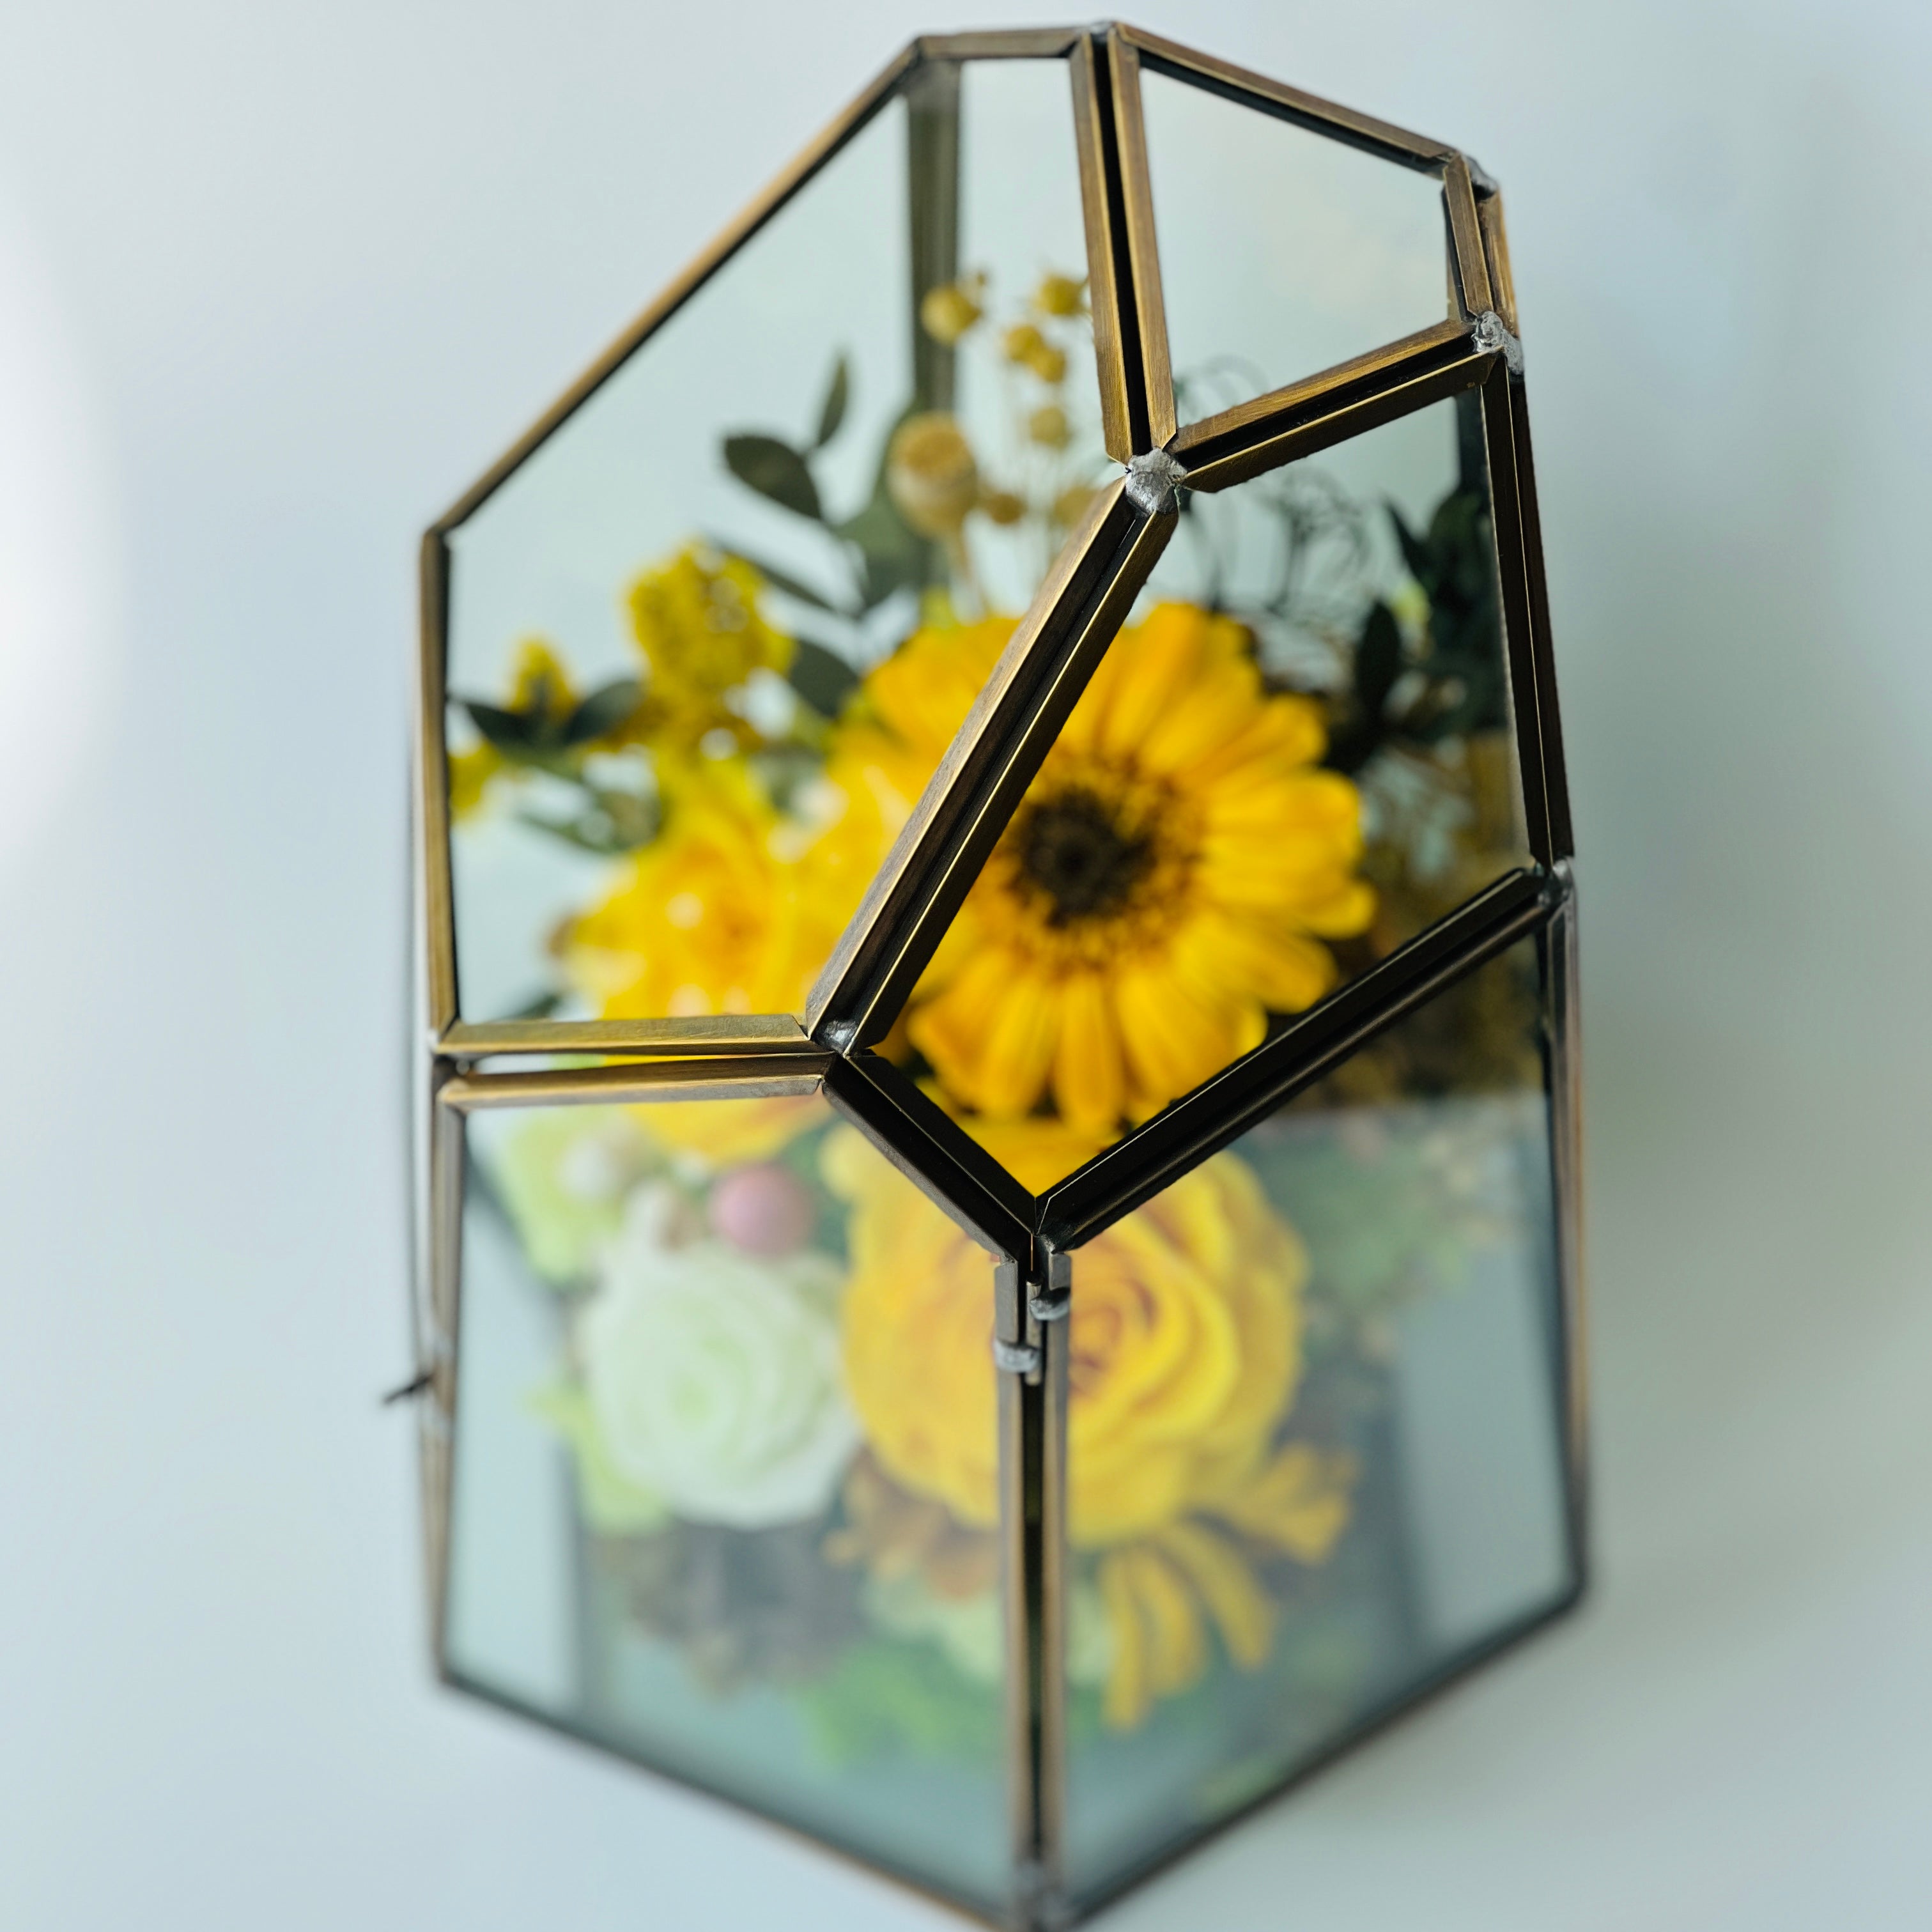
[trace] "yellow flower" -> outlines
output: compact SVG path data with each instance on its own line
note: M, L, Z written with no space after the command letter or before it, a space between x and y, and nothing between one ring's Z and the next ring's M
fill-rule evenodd
M1024 366L1045 344L1045 338L1039 328L1030 322L1020 322L1010 326L1002 333L1001 350L1008 361Z
M996 525L1009 526L1017 522L1025 514L1027 506L1023 499L1012 492L994 489L982 489L978 508Z
M1322 714L1313 700L1266 692L1243 626L1188 604L1166 604L1114 640L915 992L908 1033L954 1096L990 1115L1024 1115L1049 1096L1064 1119L1100 1133L1150 1114L1261 1042L1270 1012L1304 1010L1330 988L1337 971L1323 940L1364 932L1374 914L1373 891L1354 874L1361 847L1358 793L1347 778L1316 768L1325 744Z
M1060 448L1065 447L1071 434L1066 411L1058 404L1047 404L1032 412L1028 418L1028 435L1033 441L1047 448Z
M533 636L520 642L513 662L512 694L504 708L520 716L536 716L547 723L560 724L574 711L578 700L560 661L546 640ZM481 807L492 781L513 766L513 761L486 740L466 752L450 755L448 762L450 806L452 817L460 820Z
M952 416L945 412L929 412L908 417L895 432L888 446L886 472L888 494L908 525L922 536L956 539L965 518L979 502L980 488L976 463L971 448Z
M640 574L629 588L628 602L633 634L650 668L646 702L632 734L659 749L687 748L710 730L722 726L742 739L742 723L722 700L760 668L782 674L791 663L794 643L765 621L758 611L760 574L743 560L692 543L667 562Z
M868 826L877 864L903 825L985 684L1014 630L1014 620L996 616L967 625L934 626L920 630L868 674L840 722L827 761L826 777L846 802L839 825L853 848L862 850L868 840L859 827Z
M934 340L949 346L956 344L982 318L986 279L982 274L932 288L922 299L920 310L921 326Z
M813 893L809 870L782 855L784 826L739 762L730 760L692 766L668 792L664 830L622 867L614 891L564 929L561 948L568 972L603 1017L680 1017L719 1013L777 1013L796 1010L844 923L845 910Z
M1348 1520L1347 1459L1275 1438L1299 1383L1304 1250L1240 1160L1225 1154L1206 1162L1082 1250L1076 1258L1069 1336L1068 1505L1073 1545L1099 1552L1100 1586L1115 1637L1106 1708L1115 1724L1136 1723L1152 1698L1184 1687L1205 1667L1204 1614L1238 1665L1252 1668L1271 1642L1273 1610L1246 1553L1256 1546L1312 1564L1325 1559ZM993 1280L987 1256L908 1180L878 1162L848 1130L829 1139L824 1158L828 1183L853 1205L844 1343L848 1386L874 1459L900 1489L940 1502L961 1524L987 1529L998 1520L995 1370L991 1360ZM988 1148L1025 1184L1040 1186L1096 1150L1094 1141L1055 1122L977 1123Z
M1086 312L1085 280L1050 272L1043 276L1033 296L1034 305L1043 314L1067 319Z

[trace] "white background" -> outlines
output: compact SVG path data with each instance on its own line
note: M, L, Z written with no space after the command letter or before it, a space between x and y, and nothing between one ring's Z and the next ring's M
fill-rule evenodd
M415 533L904 37L968 21L882 0L839 5L131 4L6 0L0 30L0 991L8 1020L0 1203L0 1924L10 1928L923 1928L944 1917L802 1846L431 1688L423 1660L409 1424L374 1397L406 1373L400 1121L405 724ZM1144 7L1145 23L1466 146L1506 183L1528 350L1585 895L1600 1581L1584 1613L1135 1898L1118 1928L1773 1932L1932 1924L1932 1034L1925 1017L1932 810L1926 87L1932 16L1902 5L1236 4Z

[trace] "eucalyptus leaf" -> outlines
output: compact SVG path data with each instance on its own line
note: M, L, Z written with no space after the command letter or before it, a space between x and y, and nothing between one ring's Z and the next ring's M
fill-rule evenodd
M463 709L484 740L498 750L513 758L536 751L544 744L547 720L538 712L520 712L480 700L458 698L454 700Z
M726 436L722 445L724 460L733 473L750 488L797 514L822 523L824 520L817 488L804 456L787 443L766 434L745 433Z
M860 679L854 669L836 653L808 639L795 640L792 662L785 675L794 690L812 707L827 718L836 718Z
M642 682L633 677L614 680L587 695L577 705L562 728L560 742L567 746L580 746L609 734L631 717L643 699Z
M837 533L859 548L862 562L864 606L868 611L903 588L923 589L933 578L933 545L908 525L892 499L887 482L887 466L892 434L889 434L881 448L870 499L856 514L834 527ZM914 412L909 405L893 425L893 432Z
M729 553L752 567L767 584L784 595L833 615L848 617L855 614L848 609L830 601L825 595L784 570L734 544L728 544L715 538L711 540L714 548Z
M1399 626L1388 605L1378 600L1370 608L1354 657L1356 699L1365 715L1378 718L1382 716L1390 691L1402 670L1402 642Z
M1387 506L1388 514L1406 566L1413 577L1427 590L1436 576L1434 564L1428 545L1407 524L1398 508L1392 502Z
M847 356L842 352L838 356L822 406L814 449L824 448L836 435L845 418L850 393L849 368Z

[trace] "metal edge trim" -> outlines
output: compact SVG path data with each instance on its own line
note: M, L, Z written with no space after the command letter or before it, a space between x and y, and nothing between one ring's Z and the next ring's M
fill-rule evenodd
M1219 1149L1430 999L1550 917L1551 882L1548 874L1520 869L1497 881L1467 904L1414 939L1048 1190L1041 1202L1040 1239L1057 1249L1076 1249L1139 1205L1178 1176Z
M1234 98L1378 154L1399 164L1430 172L1447 161L1456 152L1452 147L1135 27L1122 24L1114 30L1157 70Z

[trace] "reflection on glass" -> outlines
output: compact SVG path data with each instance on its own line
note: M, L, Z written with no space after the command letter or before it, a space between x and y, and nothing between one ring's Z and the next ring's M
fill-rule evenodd
M1050 1116L1070 1168L1187 1091L1526 858L1510 744L1486 472L1473 399L1434 404L1322 454L1227 491L1188 498L1181 525L914 992L902 1029L886 1046L984 1138L998 1121ZM898 662L909 670L931 655L923 693L968 662L962 640L915 640ZM988 668L1004 634L984 627L973 645ZM974 679L962 675L951 702L962 715Z
M645 1018L796 1012L977 688L986 638L1005 634L1103 471L1070 89L1064 62L1031 61L926 69L716 274L452 536L448 665L451 802L460 1001L464 1017Z
M1142 83L1150 171L1178 416L1184 424L1305 378L1447 319L1450 264L1441 185L1437 179L1174 78L1144 69Z
M1469 1648L1555 1602L1571 1582L1552 1384L1557 1287L1534 952L1528 944L1480 969L1074 1256L1067 1482L1073 1547L1068 1874L1076 1896L1102 1890L1267 1789Z
M817 1096L479 1112L470 1117L448 1660L459 1679L986 1905L1004 1899L1006 1864L990 1260Z

